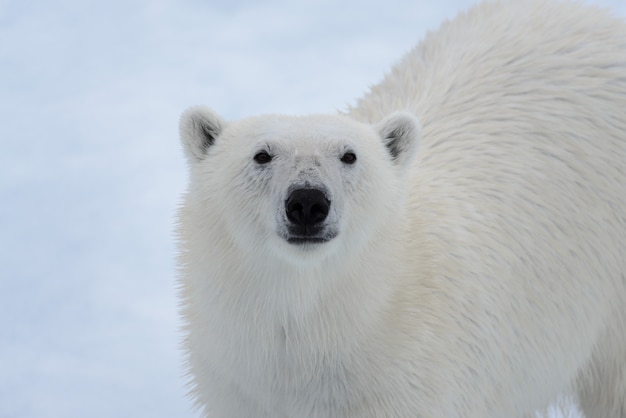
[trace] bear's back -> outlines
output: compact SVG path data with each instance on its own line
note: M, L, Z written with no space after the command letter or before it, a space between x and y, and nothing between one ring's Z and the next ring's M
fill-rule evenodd
M436 249L437 282L446 283L448 295L470 312L477 325L493 321L480 306L498 306L499 317L512 333L490 341L502 353L512 353L551 368L551 376L566 376L595 349L593 368L614 378L621 373L604 367L623 357L626 325L624 273L626 261L626 24L602 10L574 3L531 0L479 5L430 34L349 112L359 120L375 122L390 112L406 109L416 114L422 125L420 147L413 171L409 216L410 230L422 232L415 246L416 255L425 248ZM568 347L566 360L557 350L537 356L518 347L515 331L533 335L529 345ZM536 387L538 393L549 394L549 378ZM599 332L604 336L600 342L588 337ZM506 388L509 382L501 378L500 388ZM599 385L601 393L620 388L613 389ZM413 260L415 271L421 267Z

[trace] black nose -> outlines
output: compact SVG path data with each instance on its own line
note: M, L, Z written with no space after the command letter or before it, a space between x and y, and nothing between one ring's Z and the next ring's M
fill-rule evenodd
M305 228L318 225L325 220L328 214L330 206L330 202L322 191L318 189L303 188L294 190L289 196L285 203L286 214L289 221L294 225Z

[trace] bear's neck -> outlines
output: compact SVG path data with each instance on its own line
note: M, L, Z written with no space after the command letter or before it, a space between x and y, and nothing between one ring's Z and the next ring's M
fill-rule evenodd
M356 385L369 380L357 378L378 369L372 365L381 360L373 348L386 353L405 328L397 324L405 308L405 286L397 282L409 280L416 273L407 270L407 263L398 263L399 258L407 257L407 238L402 225L385 224L379 232L371 235L363 250L343 253L336 260L331 257L316 265L298 266L276 258L251 260L245 256L239 259L227 258L227 242L211 248L212 257L203 257L204 268L189 270L194 285L184 287L187 319L205 330L222 367L242 379L235 382L250 393L266 393L268 399L309 393L315 387L321 397L342 397L342 393L327 384L330 377L344 381L355 379L351 384ZM189 345L206 344L204 335L191 334ZM194 259L201 259L202 252L193 254ZM402 223L406 217L392 217Z
M381 312L387 312L393 304L398 280L404 280L409 273L400 269L407 268L396 261L406 249L401 230L391 235L387 229L372 236L364 250L329 257L317 264L297 265L278 258L266 259L261 263L256 260L239 260L230 266L225 266L228 275L221 278L229 281L228 286L237 285L237 291L233 294L233 299L226 305L234 317L240 317L243 323L253 322L267 328L262 333L285 333L287 338L306 345L309 338L326 338L329 345L335 347L339 341L355 343L352 332L372 328L372 324L383 320ZM319 348L319 340L315 346Z

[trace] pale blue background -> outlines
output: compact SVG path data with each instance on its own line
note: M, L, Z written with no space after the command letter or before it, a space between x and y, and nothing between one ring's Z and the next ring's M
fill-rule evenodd
M304 113L342 110L358 97L429 30L474 2L467 0L294 1L111 0L107 1L54 0L0 0L0 418L31 418L195 417L185 393L178 348L173 220L186 175L176 127L181 110L193 104L208 104L228 119L266 112ZM625 0L596 0L622 15L626 15Z

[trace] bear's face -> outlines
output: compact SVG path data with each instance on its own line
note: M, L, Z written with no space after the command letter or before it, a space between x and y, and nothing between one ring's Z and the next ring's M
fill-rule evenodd
M416 149L418 132L417 122L408 114L395 114L375 126L360 123L342 116L310 116L304 117L264 116L227 123L206 108L192 108L181 118L181 137L191 169L190 196L202 203L206 211L206 222L220 222L228 238L216 234L217 239L229 239L247 254L263 254L268 250L291 261L315 259L344 247L355 247L393 208L393 202L399 203L394 196Z

